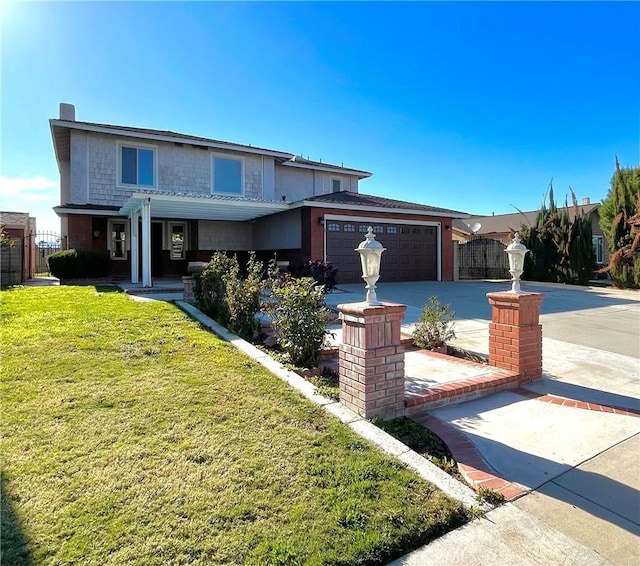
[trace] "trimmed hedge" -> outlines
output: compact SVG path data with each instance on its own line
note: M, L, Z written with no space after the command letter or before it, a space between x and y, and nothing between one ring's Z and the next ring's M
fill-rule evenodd
M109 256L108 252L99 252L91 250L75 249L70 249L54 253L48 258L50 273L61 280L69 279L103 277L109 275Z

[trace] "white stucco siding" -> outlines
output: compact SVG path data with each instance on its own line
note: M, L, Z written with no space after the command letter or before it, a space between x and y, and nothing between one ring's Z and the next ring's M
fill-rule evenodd
M252 232L253 232L251 223L241 222L211 221L199 221L198 226L198 250L208 250L235 251L252 249L253 239Z
M254 246L252 249L258 250L287 249L297 249L301 248L301 213L300 209L296 209L257 219L253 226L253 236Z
M342 174L336 174L324 172L316 174L322 175L323 184L322 185L322 192L317 194L329 194L333 192L332 179L339 179L341 182L341 190L347 190L357 192L357 180L356 183L356 189L354 190L352 189L351 180L351 176Z
M70 161L62 161L59 163L60 177L60 204L63 205L71 203L70 182Z
M87 133L79 131L72 131L70 138L69 203L81 205L87 204L89 198L88 183L88 150Z
M283 196L290 202L294 202L314 196L314 170L282 166L276 166L275 171L275 200L281 200Z

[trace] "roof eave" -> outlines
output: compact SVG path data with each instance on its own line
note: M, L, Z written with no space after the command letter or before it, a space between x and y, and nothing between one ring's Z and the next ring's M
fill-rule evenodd
M109 128L108 126L51 119L50 122L52 126L65 127L69 129L74 129L125 137L147 140L171 142L172 143L183 143L198 146L202 146L214 149L225 150L291 159L294 154L236 144L194 139L178 135L173 136L169 135L123 130L116 128Z
M288 167L293 167L316 170L339 174L345 174L355 176L361 179L372 177L372 173L364 171L351 169L337 166L333 166L328 164L324 165L316 165L291 161L287 161L281 164Z
M379 212L389 214L403 214L449 218L468 218L469 214L455 212L455 211L448 212L398 208L335 203L331 203L315 201L302 200L290 204L291 208L309 207L318 208L323 208L341 210L354 210L364 212Z

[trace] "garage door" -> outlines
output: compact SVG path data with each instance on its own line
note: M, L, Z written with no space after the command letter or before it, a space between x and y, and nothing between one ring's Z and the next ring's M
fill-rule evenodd
M347 221L327 220L325 225L327 258L338 270L338 283L350 283L363 282L359 254L353 250L363 241L370 224L377 238L386 249L382 256L380 281L417 281L437 279L437 226L405 225L390 223L362 223L355 221Z

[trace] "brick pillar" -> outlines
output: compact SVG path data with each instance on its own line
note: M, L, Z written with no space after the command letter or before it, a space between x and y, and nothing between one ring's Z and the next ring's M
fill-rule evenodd
M388 419L404 416L404 347L401 343L400 332L400 325L406 310L406 305L390 303L383 303L378 306L369 306L365 303L351 303L338 306L342 322L343 340L339 347L339 363L340 403L365 418L377 416Z
M492 321L489 326L489 365L513 371L519 374L521 384L542 376L542 328L539 322L539 315L540 307L544 298L544 294L538 293L525 293L498 292L486 294L492 309Z

